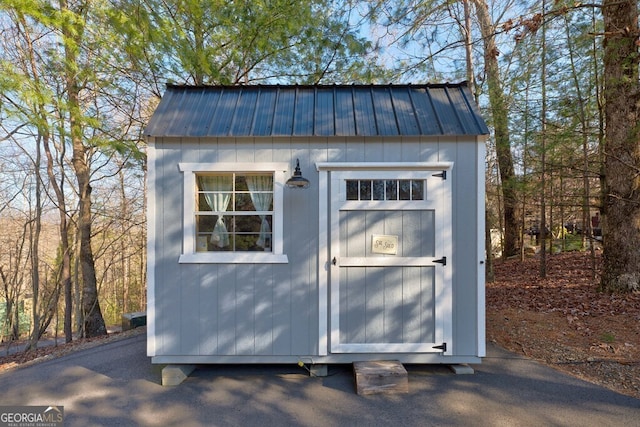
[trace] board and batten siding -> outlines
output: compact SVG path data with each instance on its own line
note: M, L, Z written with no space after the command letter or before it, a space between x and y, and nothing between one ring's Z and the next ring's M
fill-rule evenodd
M155 363L220 363L261 362L286 363L312 357L314 362L343 363L349 355L330 354L319 357L319 279L323 278L326 254L319 254L319 209L327 204L319 202L318 173L315 164L325 162L452 162L453 260L453 335L455 355L446 357L447 363L456 363L456 356L484 357L484 292L479 292L478 279L484 276L483 254L484 198L484 179L478 184L478 177L484 174L484 138L479 143L476 137L308 137L194 138L166 137L150 140L150 165L149 218L150 269L149 274L149 332L148 353ZM183 175L178 168L178 163L284 162L293 166L298 158L303 175L312 182L308 190L284 189L284 253L288 258L287 264L178 264L182 252L183 214ZM441 355L400 354L396 358L407 363L437 363ZM362 359L376 359L381 355L363 355Z

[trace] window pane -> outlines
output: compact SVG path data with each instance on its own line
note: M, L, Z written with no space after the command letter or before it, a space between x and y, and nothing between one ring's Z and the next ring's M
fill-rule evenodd
M256 210L253 204L252 199L250 194L246 193L237 193L235 199L235 205L234 207L236 211L254 211Z
M264 212L273 210L273 175L246 175L246 183L248 188L248 192L245 196L245 193L239 194L239 201L243 203L238 205L239 210L247 211L251 210ZM248 197L245 203L240 199L243 197Z
M225 246L220 246L217 241L212 240L214 239L211 234L198 234L196 238L196 249L198 252L211 251L233 251L233 236L228 234L220 235L215 236L218 238L222 238L229 242L229 244Z
M385 200L385 181L381 180L374 180L373 183L373 200Z
M235 191L248 191L248 187L247 185L245 176L240 175L236 175L235 182Z
M198 194L197 210L200 211L210 211L212 210L210 205L209 204L206 199L205 194L202 193Z
M347 180L346 183L346 199L349 200L358 200L358 181L356 180Z
M409 180L399 180L399 200L411 200L411 181Z
M371 181L367 180L368 181L360 181L360 200L371 200L371 195L372 191L371 186Z
M212 233L217 219L217 215L197 215L196 218L196 231L198 234L205 233Z
M234 217L235 221L235 227L233 231L236 233L260 232L262 227L263 222L261 217L257 215L239 215ZM269 216L265 216L265 220L270 230L271 228L271 222L272 218L269 214Z
M219 175L199 175L196 180L198 188L197 211L209 211L224 212L231 207L228 206L232 196L232 174L221 174Z
M229 205L233 193L217 192L203 192L198 195L197 206L197 211L211 211L224 212L231 208Z
M386 183L386 200L397 200L397 180L387 180Z
M219 234L221 235L216 235L209 241L209 245L210 251L222 252L226 252L233 251L233 242L234 238L233 234ZM221 246L220 241L229 242L229 244L225 246Z
M259 245L258 243L260 239L260 234L239 234L235 236L235 251L260 251L262 252L267 251L271 252L271 235L269 234L267 238L268 244L265 244L265 247Z
M197 191L233 191L233 185L232 174L228 174L204 175L199 175L196 180L197 184Z
M227 250L231 250L229 240L230 239L228 231L232 229L233 225L233 218L230 216L224 216L221 218L217 215L196 215L196 243L198 251Z
M424 181L420 180L413 180L412 183L412 200L423 200L424 198Z

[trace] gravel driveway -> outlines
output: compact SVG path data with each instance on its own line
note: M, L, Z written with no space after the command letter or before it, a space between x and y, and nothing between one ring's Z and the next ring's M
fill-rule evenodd
M175 387L161 387L159 366L152 365L146 354L145 334L70 353L59 358L0 373L0 401L2 405L64 405L65 426L395 426L587 426L631 426L640 424L640 401L573 378L537 363L489 346L489 355L481 365L474 365L476 373L472 375L456 375L443 366L409 366L409 394L360 396L355 393L351 365L331 366L328 377L310 377L299 366L201 366L184 383Z

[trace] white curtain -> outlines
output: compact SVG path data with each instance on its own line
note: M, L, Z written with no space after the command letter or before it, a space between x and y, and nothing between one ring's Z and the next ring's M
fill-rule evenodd
M204 195L206 201L212 211L221 212L226 212L231 199L232 183L232 176L200 176L199 181L202 190L207 191ZM222 214L219 214L211 236L211 242L220 248L222 248L229 245L229 239L227 229L224 223ZM210 192L220 192L218 193L208 193Z
M247 185L250 192L250 196L256 210L259 211L268 211L271 205L273 196L273 178L270 176L247 176L246 179ZM267 240L271 231L270 227L266 219L266 215L260 214L261 224L260 234L256 244L261 247L265 248Z

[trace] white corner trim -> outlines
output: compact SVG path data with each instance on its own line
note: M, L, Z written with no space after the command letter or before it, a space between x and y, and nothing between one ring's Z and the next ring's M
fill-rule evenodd
M477 168L477 212L478 224L477 247L478 260L477 295L477 323L478 327L477 332L477 353L479 357L486 357L486 290L485 285L486 265L485 232L486 223L485 212L485 200L486 196L485 191L485 174L486 148L484 144L479 144L476 154Z
M156 173L155 162L156 158L155 143L151 137L147 142L147 163L150 167L147 170L147 205L146 209L147 221L147 319L147 356L151 357L156 356L156 324L155 319L156 315L155 300L155 279L156 253L155 249L156 241Z
M321 356L327 356L329 352L329 263L328 254L329 256L329 231L326 225L329 220L329 201L328 196L329 174L328 170L321 170L318 177L319 197L318 205L319 209L318 214L319 221L318 234L318 308L318 323L319 327L318 336L318 354Z

